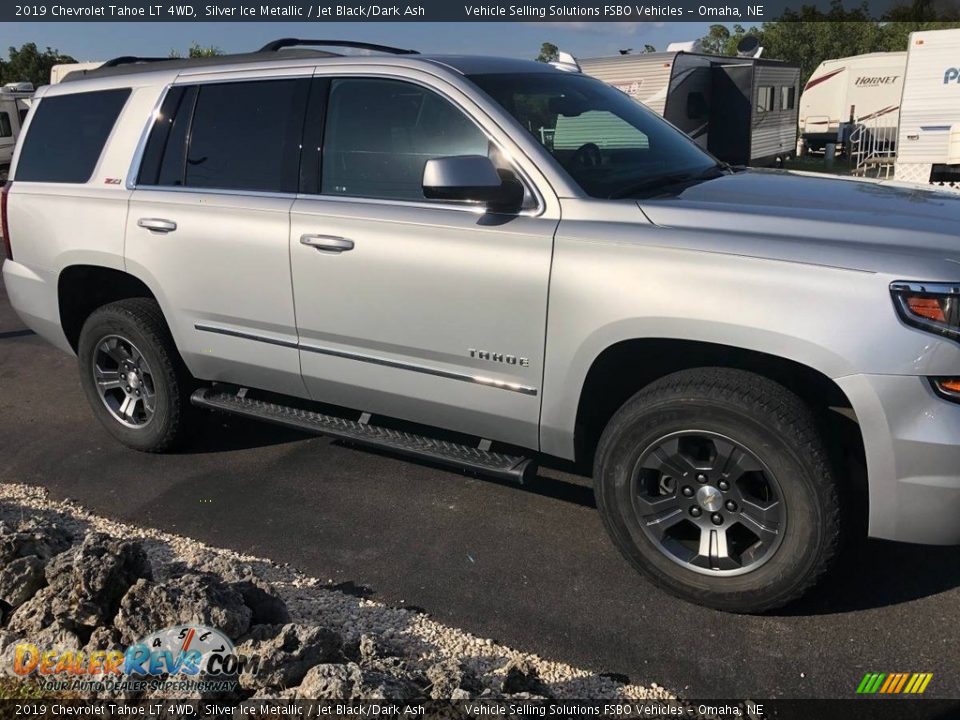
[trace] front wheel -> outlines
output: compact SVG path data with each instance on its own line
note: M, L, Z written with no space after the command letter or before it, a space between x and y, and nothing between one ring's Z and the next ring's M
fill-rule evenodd
M611 419L601 438L595 461L595 490L599 508L612 539L629 561L664 589L687 600L730 612L757 612L781 606L800 596L825 573L836 553L839 539L839 503L827 453L810 409L795 395L767 378L743 371L720 368L686 371L667 376L634 395Z
M131 448L148 452L161 452L172 448L184 438L189 403L190 377L183 365L157 303L148 298L131 298L106 305L93 312L82 327L79 341L78 354L81 383L98 421L118 440Z

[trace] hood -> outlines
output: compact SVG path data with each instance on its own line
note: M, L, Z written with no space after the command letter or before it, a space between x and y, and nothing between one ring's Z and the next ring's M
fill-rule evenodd
M855 178L838 178L809 173L751 170L700 183L673 197L639 201L639 205L651 222L660 226L708 231L713 243L701 249L879 272L903 272L918 265L905 259L920 260L920 268L939 267L955 279L960 276L960 195L912 185L897 185Z

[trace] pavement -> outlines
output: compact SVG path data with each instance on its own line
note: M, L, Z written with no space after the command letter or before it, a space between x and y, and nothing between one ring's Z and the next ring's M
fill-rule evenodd
M0 283L0 482L43 486L56 499L71 498L95 513L123 522L192 537L205 543L271 559L390 605L420 608L441 622L540 656L646 685L653 681L686 698L847 698L866 672L934 672L925 696L960 698L960 645L955 625L960 612L960 549L865 541L849 548L836 572L808 597L783 610L761 616L739 616L711 611L670 597L636 574L607 539L595 509L589 479L547 469L527 488L474 478L332 441L220 415L204 415L187 450L168 455L143 455L115 443L94 419L78 383L76 361L27 331L12 311Z

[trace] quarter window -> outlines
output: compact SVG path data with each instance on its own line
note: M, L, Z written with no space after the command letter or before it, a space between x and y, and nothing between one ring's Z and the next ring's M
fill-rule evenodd
M9 113L4 111L5 112L0 112L0 137L12 137L13 133Z
M432 158L463 155L491 155L490 143L482 131L454 105L434 92L408 82L364 78L335 80L331 83L326 124L320 189L322 194L374 198L424 201L422 179L425 162Z
M29 132L24 139L16 172L16 181L84 183L89 180L118 117L131 92L129 88L60 95L44 98L37 103Z

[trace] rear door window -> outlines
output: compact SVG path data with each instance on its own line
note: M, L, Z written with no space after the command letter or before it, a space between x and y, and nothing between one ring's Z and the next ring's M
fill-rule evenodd
M177 87L170 91L150 136L141 167L139 183L143 185L180 186L189 188L292 193L297 191L300 145L309 81L304 78L203 84L192 87Z
M131 92L128 88L50 96L40 100L35 109L29 132L24 139L16 172L16 181L84 183L91 178L106 142Z
M0 113L0 137L12 137L13 133L9 112L4 111Z

